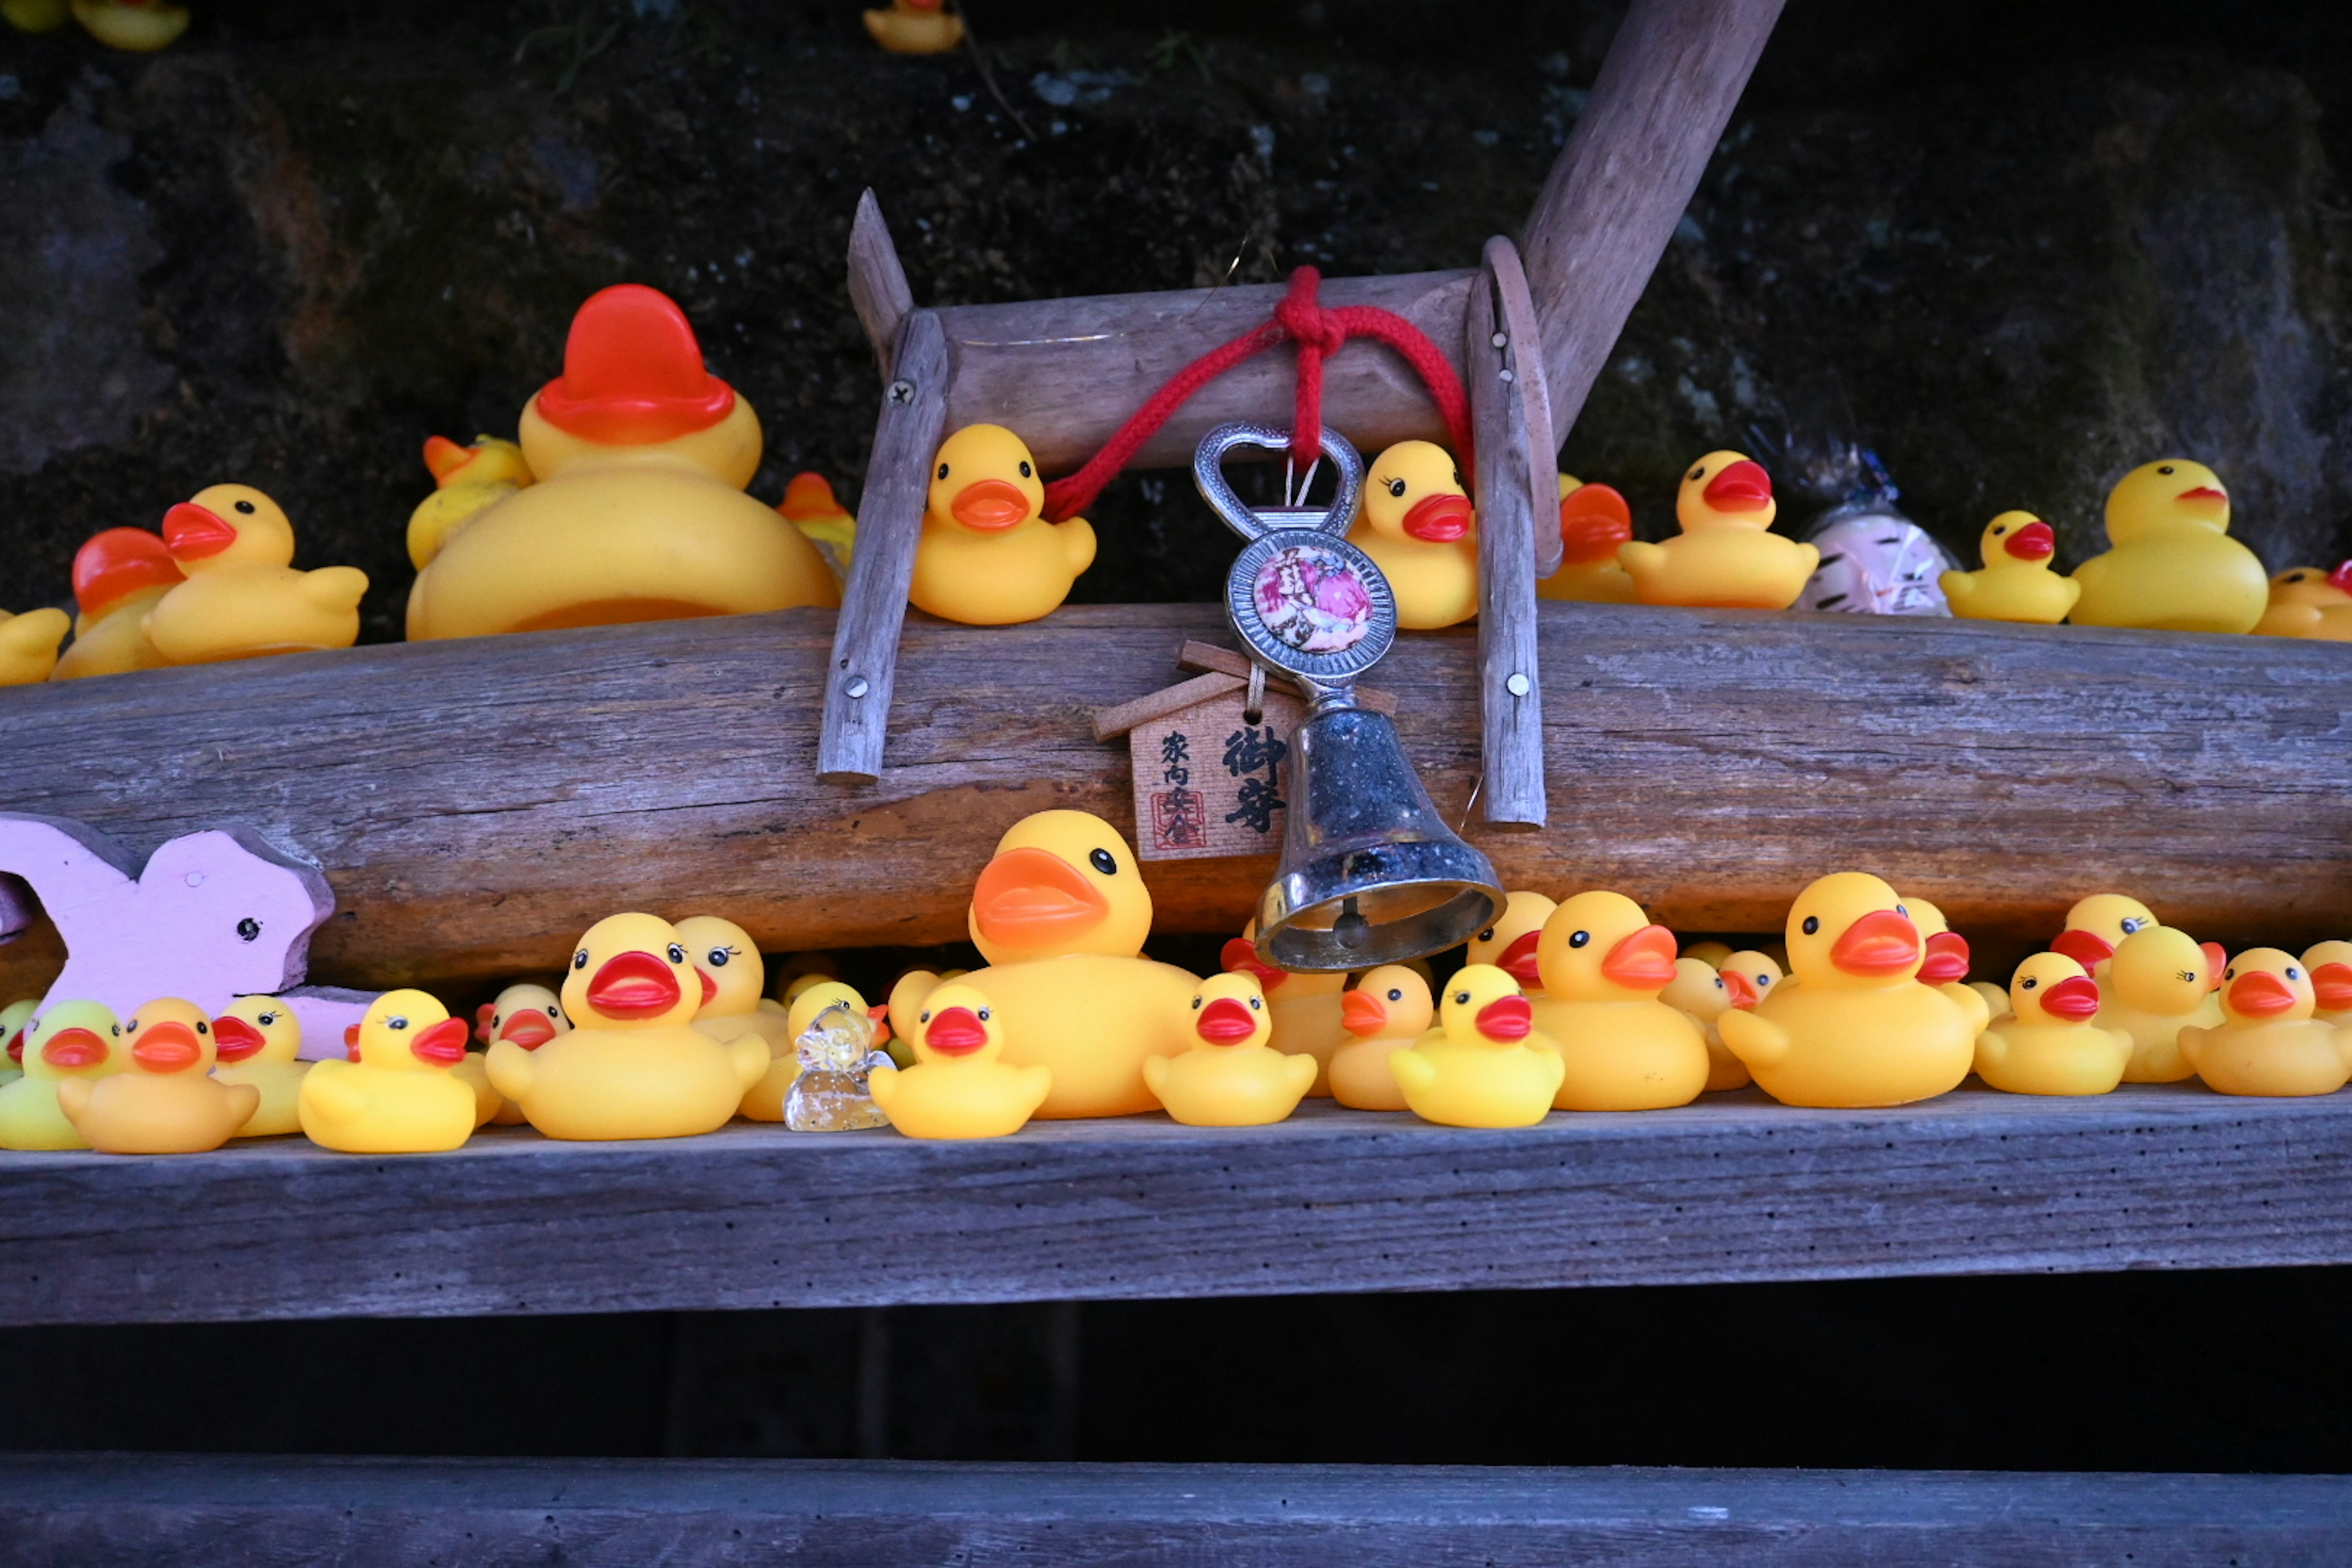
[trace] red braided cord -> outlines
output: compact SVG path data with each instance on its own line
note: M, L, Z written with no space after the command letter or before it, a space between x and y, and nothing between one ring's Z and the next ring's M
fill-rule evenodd
M1172 415L1210 382L1280 341L1295 342L1298 360L1293 436L1295 450L1313 454L1320 446L1324 359L1353 337L1370 337L1386 344L1404 358L1428 389L1447 426L1463 473L1475 472L1467 395L1453 363L1415 325L1392 312L1365 305L1326 310L1316 301L1321 278L1317 268L1304 266L1293 271L1289 290L1267 322L1193 361L1157 391L1082 468L1047 485L1045 516L1057 522L1081 512Z

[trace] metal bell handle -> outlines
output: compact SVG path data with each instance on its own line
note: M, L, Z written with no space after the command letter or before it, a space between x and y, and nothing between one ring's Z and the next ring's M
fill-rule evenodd
M1339 482L1333 501L1319 521L1305 522L1294 511L1273 520L1254 510L1243 501L1225 477L1222 466L1226 454L1243 446L1286 453L1293 447L1291 433L1272 426L1231 421L1207 432L1196 449L1193 469L1196 485L1205 501L1244 540L1254 540L1278 527L1306 527L1344 537L1354 519L1363 481L1363 460L1349 442L1327 424L1320 432L1320 449L1334 464Z

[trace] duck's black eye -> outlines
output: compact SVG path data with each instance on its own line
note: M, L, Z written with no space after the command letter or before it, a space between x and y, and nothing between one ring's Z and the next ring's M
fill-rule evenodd
M2020 988L2029 991L2037 987L2038 983L2036 979L2029 977L2022 981Z
M1996 525L1992 531L1996 536L2005 534L2007 531L2007 525Z
M990 1020L992 1016L992 1011L984 1007L978 1010L976 1016L979 1020L984 1023Z
M2233 979L2235 973L2234 967L2224 971L2224 979ZM134 1022L133 1028L137 1027Z
M404 1030L408 1026L408 1019L404 1016L394 1016L385 1020L387 1027L395 1030Z
M1483 942L1492 942L1496 935L1494 929L1490 928L1480 932L1476 940Z
M919 1023L927 1023L930 1021L932 1016L930 1012L925 1011L919 1016Z
M240 500L234 503L235 510L241 514L251 515L255 513L257 510L252 501Z
M1247 1005L1255 1011L1262 1008L1262 1000L1258 997L1250 997Z
M726 967L730 960L729 950L723 947L710 949L706 956L711 967L715 969Z
M2161 474L2169 476L2175 472L2174 465L2167 464L2159 466L2158 471Z
M140 1026L139 1019L133 1018L124 1026L135 1033L139 1030Z
M1387 993L1389 1001L1397 1002L1402 1001L1402 993L1401 988L1393 988Z
M1108 849L1097 848L1090 852L1089 861L1095 869L1104 875L1115 875L1118 869L1115 857Z
M551 1005L545 1009L551 1019L560 1019L562 1016L558 1006Z
M2288 966L2284 972L2285 978L2292 981L2301 978L2300 971L2293 966Z
M945 480L950 476L950 466L944 462L940 464L937 472L937 478L941 480Z
M1569 946L1572 949L1580 949L1588 945L1591 940L1591 933L1587 931L1579 931L1572 933L1569 939Z
M1817 934L1820 928L1820 922L1818 917L1808 916L1801 927L1802 934L1809 935Z
M278 1021L278 1016L274 1012L265 1012L257 1016L257 1022L265 1026L272 1025Z
M241 919L235 930L242 941L249 943L257 940L261 931L261 926L257 921L250 917Z
M1909 919L1907 909L1905 905L1898 903L1895 908L1894 911L1906 919Z
M1467 1005L1471 999L1471 994L1466 991L1455 993L1453 999L1455 1004Z
M1022 460L1018 466L1020 476L1024 479L1032 478L1033 473L1032 465L1028 460Z
M1192 1007L1196 1011L1201 1009L1205 999L1200 995L1195 995L1192 999Z
M2126 934L2135 933L2147 923L2137 917L2127 917L2120 922L2122 931Z
M195 1031L201 1035L209 1033L208 1023L199 1019L195 1025ZM2289 971L2289 978L2293 977L2293 971Z
M584 949L579 951L575 953L572 967L576 971L584 969L587 965L589 959L589 952Z
M1690 481L1696 481L1705 477L1706 470L1703 465L1693 469L1688 477Z
M1772 983L1770 978L1768 974L1760 973L1754 977L1759 987L1767 987Z

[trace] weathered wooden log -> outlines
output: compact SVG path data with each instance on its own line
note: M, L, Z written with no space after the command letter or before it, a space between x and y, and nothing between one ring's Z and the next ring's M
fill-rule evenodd
M903 323L914 308L911 289L873 190L863 192L855 214L848 252L848 290L855 311L874 349L878 368L886 382L890 378Z
M908 616L884 784L855 798L815 781L817 727L835 616L815 611L381 647L0 690L0 725L11 742L0 807L84 818L144 853L176 834L239 820L321 862L340 906L312 943L312 978L357 984L537 972L560 963L579 931L619 907L731 912L767 950L960 940L971 884L1004 826L1044 806L1081 806L1132 829L1126 749L1092 739L1093 712L1171 683L1182 641L1225 639L1213 605L1069 607L1034 626L982 630ZM2352 658L2332 643L1904 618L1544 604L1539 608L1550 828L1532 835L1474 834L1514 888L1621 887L1679 930L1771 931L1803 882L1833 868L1872 868L1938 903L1972 936L2046 939L2072 898L2097 887L2128 888L2203 938L2295 943L2352 931L2352 729L2342 699ZM1478 763L1475 633L1408 635L1377 669L1409 752L1449 817L1464 812ZM1150 868L1162 931L1237 931L1271 868L1266 862L1192 860ZM0 947L0 990L25 993L28 942Z

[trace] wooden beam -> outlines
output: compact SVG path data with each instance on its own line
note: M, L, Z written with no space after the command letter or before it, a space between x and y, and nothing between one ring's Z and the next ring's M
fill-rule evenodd
M1783 0L1633 0L1608 51L1587 102L1520 236L1519 247L1542 319L1553 432L1563 442L1684 214L1782 8Z
M862 194L856 211L847 254L849 292L854 310L873 347L880 373L887 382L891 376L902 325L914 308L913 295L874 192L869 188Z
M744 1460L441 1459L56 1454L0 1457L0 1562L132 1568L177 1560L232 1567L385 1557L463 1567L561 1561L576 1568L635 1568L646 1563L784 1562L882 1568L1047 1562L1071 1568L1212 1563L1240 1568L1422 1568L1435 1562L1511 1568L1605 1562L1616 1568L1708 1568L1769 1563L1907 1568L1971 1563L2025 1568L2126 1562L2137 1568L2203 1568L2228 1561L2276 1568L2325 1568L2352 1556L2352 1480L2342 1477L1330 1466L971 1464Z
M1481 799L1487 826L1517 831L1540 828L1547 816L1535 572L1538 520L1558 539L1548 410L1532 418L1541 396L1540 343L1506 330L1498 293L1506 275L1525 299L1517 258L1507 238L1489 240L1479 281L1473 286L1466 313L1465 352L1475 432L1480 607L1476 627L1481 689Z

